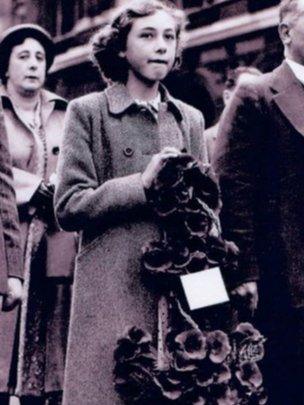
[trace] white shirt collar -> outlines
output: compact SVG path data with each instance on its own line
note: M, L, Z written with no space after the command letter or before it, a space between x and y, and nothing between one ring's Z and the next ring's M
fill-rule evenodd
M159 92L156 97L153 99L149 101L147 101L136 99L134 100L137 105L146 107L152 113L157 121L159 109L159 105L161 101L161 96Z
M303 85L304 83L304 66L294 61L287 58L286 57L286 61L289 66L296 77Z
M157 96L153 99L149 101L144 101L139 99L135 99L135 102L139 105L151 106L155 111L158 111L159 109L159 105L161 101L161 96L159 92L158 92Z

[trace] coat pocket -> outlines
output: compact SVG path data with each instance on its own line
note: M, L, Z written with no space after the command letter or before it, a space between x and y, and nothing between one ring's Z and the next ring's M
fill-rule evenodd
M47 277L55 277L72 278L74 273L75 261L77 250L78 239L77 234L61 231L47 236L47 248L46 271Z

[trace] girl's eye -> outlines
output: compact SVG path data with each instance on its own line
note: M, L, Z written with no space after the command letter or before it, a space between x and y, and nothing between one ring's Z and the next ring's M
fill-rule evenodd
M165 37L166 39L171 40L175 40L175 35L173 34L166 34Z
M153 34L151 33L142 33L141 36L143 38L153 38Z
M28 56L27 54L20 54L19 57L19 59L24 60L29 57Z

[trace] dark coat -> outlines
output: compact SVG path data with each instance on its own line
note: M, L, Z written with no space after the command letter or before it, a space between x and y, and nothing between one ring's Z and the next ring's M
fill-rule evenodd
M64 391L64 405L112 405L121 403L113 389L113 353L117 340L127 326L139 326L155 334L157 318L157 298L143 286L140 271L141 249L144 243L158 236L159 231L148 206L141 179L141 173L153 155L166 146L185 147L197 157L204 153L203 136L203 119L201 113L189 106L176 100L165 92L165 102L161 103L158 123L149 111L135 104L124 86L117 84L100 93L92 94L72 102L68 110L63 147L59 167L59 183L55 200L59 222L64 229L82 231L82 242L76 265L72 313Z
M12 171L11 167L12 163L8 147L8 143L2 110L0 110L0 296L7 294L7 281L8 277L15 277L22 278L22 257L21 242L16 201L13 185ZM9 370L12 359L13 347L17 318L16 309L13 313L1 312L0 315L1 320L0 337L0 392L7 392ZM0 303L2 304L1 298Z
M222 193L223 207L221 216L224 238L235 241L241 248L239 282L261 279L274 297L278 300L286 299L292 306L299 307L304 305L304 141L304 87L296 78L286 62L270 73L242 81L236 90L233 98L226 109L220 127L213 164L218 176Z
M212 159L213 154L216 142L218 130L219 128L219 123L217 123L211 127L208 128L204 133L206 144L209 161L213 160Z
M17 211L15 191L13 185L12 162L8 144L7 134L4 121L2 106L0 106L0 295L7 293L7 276L13 277L22 278L22 256L20 234L20 230Z

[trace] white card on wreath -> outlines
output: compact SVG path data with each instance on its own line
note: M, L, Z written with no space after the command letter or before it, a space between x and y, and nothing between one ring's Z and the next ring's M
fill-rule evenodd
M189 274L180 276L181 281L190 310L194 310L218 304L224 303L229 301L229 297L225 285L219 266L213 268Z

